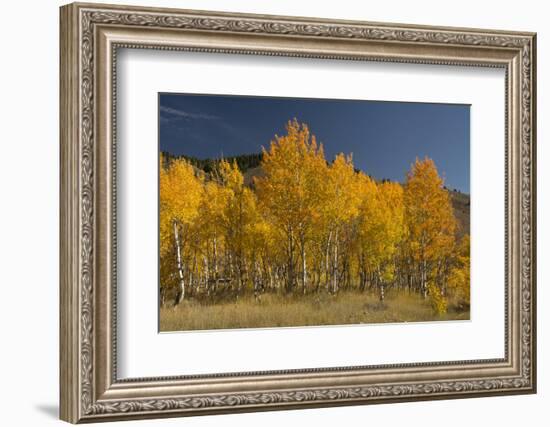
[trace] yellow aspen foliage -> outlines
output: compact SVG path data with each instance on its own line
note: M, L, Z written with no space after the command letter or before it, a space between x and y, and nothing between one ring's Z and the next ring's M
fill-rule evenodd
M220 161L219 171L221 180L228 192L227 202L225 207L224 220L225 238L227 246L231 253L233 258L232 268L234 271L238 284L239 290L244 284L245 280L246 262L249 238L250 229L257 218L256 197L250 188L244 186L244 178L238 167L236 162L230 163L224 160Z
M281 241L281 237L271 223L265 220L262 216L258 216L256 221L249 225L247 232L249 238L249 242L251 252L266 262L275 262L281 259L280 257L279 242Z
M381 208L381 199L379 195L379 189L375 181L362 173L359 178L361 202L359 210L360 214L359 227L359 247L362 266L371 272L375 270L380 263L383 255L383 243L379 237L383 230L384 214Z
M181 225L189 226L193 224L198 214L198 208L202 198L202 190L203 192L202 180L196 177L193 167L183 159L179 159L172 162L168 168L163 167L163 160L161 157L159 178L160 196L160 228L161 254L169 249L169 245L173 245L173 222L175 221Z
M328 169L327 178L324 187L323 204L321 208L329 227L334 227L349 221L352 218L357 216L360 202L360 196L358 192L358 184L357 175L354 169L352 158L341 153L336 156L334 161Z
M243 176L236 162L230 163L227 161L222 159L219 165L219 177L221 180L221 184L228 188L231 192L239 192L243 188L244 180Z
M351 156L346 156L340 152L326 171L326 176L319 190L322 196L322 202L320 208L320 222L317 218L318 225L325 233L323 238L327 287L335 294L340 286L338 278L342 276L343 260L348 257L353 237L353 231L350 226L353 220L358 216L360 203L359 184ZM351 265L347 265L348 270Z
M462 238L457 246L456 257L457 261L456 266L452 268L449 276L448 283L449 288L456 298L459 305L464 306L469 306L470 302L470 236L466 233Z
M396 253L398 244L400 243L404 235L404 195L403 188L400 184L393 182L385 182L378 185L378 196L380 201L379 205L382 212L383 221L382 242L384 246L383 251L387 260L390 260Z
M295 118L286 125L287 135L275 137L270 146L269 150L263 149L262 169L265 176L255 178L255 184L260 202L266 209L274 221L283 228L289 229L307 225L309 218L316 216L318 209L320 181L326 164L322 146L318 146L315 137L311 135L307 125L298 123Z
M159 181L160 202L159 211L161 286L172 286L172 277L167 272L168 265L174 265L173 270L178 270L181 290L178 300L182 298L185 291L185 284L182 278L183 274L184 251L190 243L189 235L194 227L198 214L198 208L202 199L203 185L202 180L196 177L194 169L189 163L182 159L174 160L168 167L164 167L164 160L161 156L160 162ZM175 251L177 255L176 257L169 256Z
M407 176L404 198L407 223L410 234L410 243L414 251L414 257L419 260L433 260L448 255L452 250L455 238L456 222L452 209L449 194L443 187L444 181L439 175L433 159L426 158L422 161L417 158Z
M225 247L224 232L225 230L224 225L227 221L226 215L227 211L227 206L230 194L226 188L215 181L209 181L204 184L202 200L199 207L199 213L196 223L196 230L198 237L198 245L197 250L200 250L202 257L202 263L199 263L205 275L205 280L218 277L222 266L222 259Z
M390 260L396 251L397 245L401 240L403 233L403 191L401 186L396 183L392 183L376 184L367 177L365 188L363 190L363 200L361 206L361 212L360 233L365 245L365 251L369 254L370 264L376 265L385 260Z
M183 224L190 224L196 219L198 212L198 207L201 200L203 186L202 180L196 176L193 166L183 159L175 159L167 169L161 167L160 178L160 205L161 215L171 220L175 220Z
M164 208L161 203L159 209L159 224L160 256L161 258L170 251L170 249L173 244L170 238L171 234L171 216L165 201ZM159 186L160 198L166 197L163 193L165 192L168 182L168 173L165 167L165 160L161 154L159 164Z
M434 162L428 158L421 160L417 158L407 176L404 195L405 216L407 227L407 240L408 250L415 265L415 272L419 277L420 287L423 295L434 299L446 298L444 292L445 276L455 243L456 220L454 216L450 199L448 192L443 187L443 180L439 175ZM443 303L435 302L438 312L442 309ZM439 290L430 292L428 282Z
M227 192L227 201L225 207L225 214L224 218L226 227L236 232L243 233L245 228L254 222L257 218L256 197L250 188L244 186L244 180L243 176L235 162L231 164L222 160L220 164L220 173L224 187Z
M260 205L270 221L280 229L285 238L282 244L286 247L287 269L287 291L295 286L295 282L297 267L297 260L301 257L302 271L302 285L305 290L307 271L306 246L311 235L312 225L319 214L321 199L320 191L322 179L325 175L326 163L322 146L317 145L316 138L311 134L307 125L298 123L296 119L288 122L286 127L287 135L277 136L271 143L269 150L263 149L262 169L265 176L254 179Z
M223 186L214 181L210 181L204 184L202 201L200 205L198 222L200 220L200 228L203 235L207 238L219 235L224 224L227 220L226 215L227 207L231 194L226 187Z
M448 308L448 303L447 299L443 294L441 287L437 285L434 281L430 280L427 285L427 288L430 299L430 302L434 311L439 315L442 315L446 313Z

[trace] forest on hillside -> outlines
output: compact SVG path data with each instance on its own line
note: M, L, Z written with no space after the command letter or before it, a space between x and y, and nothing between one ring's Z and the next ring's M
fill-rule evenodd
M470 300L470 255L469 230L460 225L452 205L451 194L446 188L434 162L430 158L414 159L403 183L376 180L354 167L352 155L342 153L327 161L323 149L306 124L294 120L288 122L285 135L275 137L261 154L207 161L191 158L160 155L160 306L180 307L191 300L194 308L221 305L240 298L258 306L253 308L259 318L269 310L266 300L279 303L346 294L350 301L366 295L379 301L382 310L388 296L413 295L407 304L419 302L431 309L430 319L452 312L468 312ZM262 171L247 181L244 171L255 167ZM330 321L350 323L349 317ZM322 310L330 310L330 300L326 301ZM294 321L300 324L311 324L305 319ZM182 310L177 316L191 315ZM221 321L216 327L225 327Z

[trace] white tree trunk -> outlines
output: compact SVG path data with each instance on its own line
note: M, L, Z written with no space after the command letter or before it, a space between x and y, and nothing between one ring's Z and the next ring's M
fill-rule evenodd
M335 232L334 244L334 248L333 269L333 293L337 293L338 289L338 235L338 231Z
M305 242L302 242L301 254L302 258L302 282L303 294L307 293L306 292L307 269L306 261L306 257Z
M218 277L218 270L217 251L217 238L214 238L213 245L213 261L214 275L214 279L217 279Z
M425 300L427 297L427 267L425 259L422 263L421 270L421 283L422 295Z
M210 294L210 290L209 283L210 279L209 270L209 263L207 255L203 255L204 275L204 284L208 295ZM200 288L200 281L199 283L199 290Z
M179 289L176 297L175 304L176 305L180 304L185 297L185 282L183 268L180 243L179 232L176 221L174 221L173 224L175 241L176 245L177 259L177 266L179 278Z
M326 245L325 252L325 271L326 291L329 292L330 290L330 273L329 275L330 267L330 245L332 237L332 230L329 234Z

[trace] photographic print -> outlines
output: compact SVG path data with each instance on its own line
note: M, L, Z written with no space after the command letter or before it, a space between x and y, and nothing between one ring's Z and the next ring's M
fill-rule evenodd
M461 28L114 5L73 3L60 8L60 220L59 259L60 419L73 423L110 421L527 394L537 392L536 120L537 36L534 32Z
M237 96L233 95L160 93L159 98L159 320L161 332L245 328L292 327L380 323L468 320L470 315L470 105L354 100Z

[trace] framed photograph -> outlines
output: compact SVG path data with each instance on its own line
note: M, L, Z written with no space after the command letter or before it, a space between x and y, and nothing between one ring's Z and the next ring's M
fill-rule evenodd
M62 419L71 423L527 393L536 392L536 232L535 131L536 35L529 33L103 5L73 4L61 7L61 82L60 87L61 185L60 382Z

